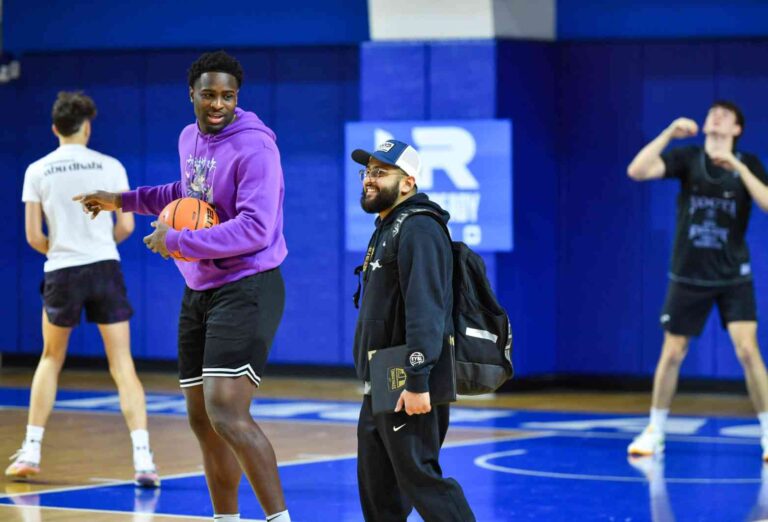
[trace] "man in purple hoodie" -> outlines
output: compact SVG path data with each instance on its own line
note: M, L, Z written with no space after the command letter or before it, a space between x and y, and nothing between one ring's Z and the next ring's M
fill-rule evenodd
M189 95L198 121L184 128L179 139L181 181L121 193L95 192L75 197L93 217L103 210L119 209L157 216L168 203L182 197L196 197L214 205L222 223L209 229L176 231L159 221L153 222L154 232L143 239L149 249L167 258L172 251L199 261L191 262L175 261L186 282L179 320L179 381L186 399L190 425L198 439L203 454L206 477L215 513L214 519L220 522L239 521L238 486L244 471L270 522L290 522L271 444L249 414L253 390L259 386L267 357L284 309L285 290L279 268L287 253L283 230L284 183L275 135L255 114L236 107L243 74L240 62L222 51L204 54L188 69Z

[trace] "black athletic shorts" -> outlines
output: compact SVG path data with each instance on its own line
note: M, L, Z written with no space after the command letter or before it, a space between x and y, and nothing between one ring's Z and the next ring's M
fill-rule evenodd
M79 323L83 308L85 308L86 321L99 324L111 324L129 320L134 313L127 296L124 280L119 261L107 260L80 266L63 268L45 273L41 287L44 309L51 324L63 327L73 327Z
M752 281L721 287L706 287L670 281L660 320L664 329L673 334L687 336L698 336L702 332L713 303L717 304L722 326L725 330L728 323L736 321L757 321L757 316L754 286Z
M199 291L185 289L180 312L178 340L180 387L189 387L203 384L203 377L237 377L245 375L258 387L271 346L283 313L285 298L284 284L279 268L249 276L214 289Z

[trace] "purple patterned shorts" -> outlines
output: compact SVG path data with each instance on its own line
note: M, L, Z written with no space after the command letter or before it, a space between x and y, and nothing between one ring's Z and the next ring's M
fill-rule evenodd
M129 320L134 313L127 296L123 275L118 261L108 260L80 266L65 268L45 273L41 291L45 310L49 320L52 324L63 327L73 327L79 323L83 308L85 308L86 321L99 324L111 324Z

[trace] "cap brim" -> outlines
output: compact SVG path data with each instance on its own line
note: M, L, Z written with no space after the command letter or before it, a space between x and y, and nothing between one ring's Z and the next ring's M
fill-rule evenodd
M356 149L351 153L351 158L356 162L362 165L367 166L369 160L371 156L371 153L366 151L362 149Z

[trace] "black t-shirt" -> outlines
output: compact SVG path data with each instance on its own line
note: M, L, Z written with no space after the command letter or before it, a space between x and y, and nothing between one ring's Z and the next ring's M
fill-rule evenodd
M752 198L736 172L732 172L715 166L701 146L688 146L671 150L661 155L666 167L665 178L678 178L682 184L677 203L677 225L671 264L670 277L674 281L703 286L723 286L752 280L750 257L745 238L752 205ZM768 185L768 176L758 157L747 153L736 153L739 158L762 183Z

